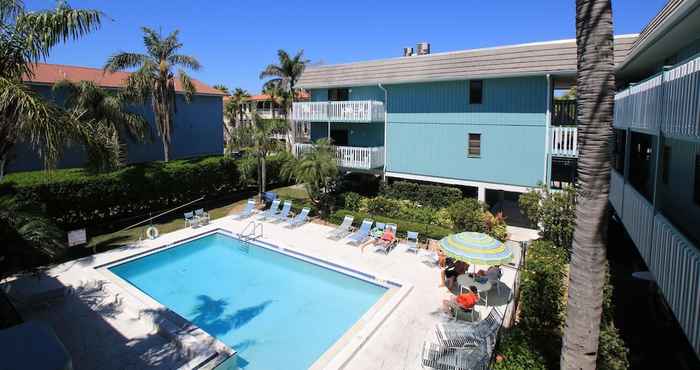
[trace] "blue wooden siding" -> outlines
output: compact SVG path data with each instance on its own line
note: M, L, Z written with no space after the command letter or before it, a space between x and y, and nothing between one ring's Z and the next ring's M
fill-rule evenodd
M185 104L183 95L177 97L177 112L174 117L174 127L171 145L171 158L175 159L223 153L223 117L222 98L218 96L196 95L190 104ZM135 106L130 110L140 113L149 121L152 138L151 142L141 143L127 142L129 164L163 159L163 150L161 141L154 123L154 115L149 105ZM25 171L43 169L43 164L36 151L24 143L19 143L14 150L7 171ZM78 144L66 149L59 164L59 168L79 167L84 165L85 157L83 148ZM44 86L31 86L38 92L47 97L51 97L50 87Z
M366 147L382 146L384 139L384 122L360 123L334 123L331 123L331 129L340 129L349 131L349 146ZM311 140L315 141L319 139L327 138L328 134L327 123L317 122L313 122L311 126Z
M457 81L396 85L389 86L389 95L387 171L427 176L524 186L533 186L543 179L544 164L547 84L545 77L529 77L485 80L483 84L483 103L479 105L469 105L469 81ZM467 153L468 133L481 133L481 158L468 158Z

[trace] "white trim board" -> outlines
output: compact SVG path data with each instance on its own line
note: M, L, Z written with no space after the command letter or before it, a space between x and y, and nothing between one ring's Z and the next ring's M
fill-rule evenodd
M500 190L512 192L524 193L529 191L532 187L484 182L438 177L392 172L388 171L384 174L388 177L402 178L412 180L432 182L454 185L467 186L480 188L481 187L491 190Z

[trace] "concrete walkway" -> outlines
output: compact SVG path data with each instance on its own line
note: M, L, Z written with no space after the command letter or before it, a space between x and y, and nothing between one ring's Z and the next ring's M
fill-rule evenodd
M74 369L126 369L150 367L163 369L189 368L212 363L212 358L220 359L229 354L222 344L202 332L186 332L192 338L173 340L171 335L163 335L163 326L174 326L176 331L186 326L133 294L125 287L110 280L96 267L219 228L237 233L241 231L249 221L236 221L228 216L196 229L182 229L133 246L121 248L57 266L48 271L45 278L24 277L9 283L14 297L26 297L47 292L59 285L72 287L75 292L61 303L44 307L22 307L20 312L24 319L36 319L48 322L54 329L73 357ZM414 286L410 292L345 366L346 369L419 369L423 341L434 341L434 325L445 317L440 313L442 301L451 295L445 288L441 288L439 269L422 263L419 256L406 252L401 245L387 255L373 252L371 246L364 250L324 238L331 227L313 223L292 230L277 224L265 223L263 241L390 280L400 281ZM512 240L529 240L537 237L534 229L508 228ZM509 288L513 287L516 270L505 266L502 280ZM503 313L509 306L505 299L490 296L488 301ZM479 307L480 314L484 316L489 308ZM515 242L515 255L520 256L519 248Z

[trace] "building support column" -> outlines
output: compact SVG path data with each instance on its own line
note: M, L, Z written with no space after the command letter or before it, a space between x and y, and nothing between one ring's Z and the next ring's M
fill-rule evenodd
M483 186L479 186L478 189L478 197L477 197L480 202L486 202L486 192L485 194L486 188Z

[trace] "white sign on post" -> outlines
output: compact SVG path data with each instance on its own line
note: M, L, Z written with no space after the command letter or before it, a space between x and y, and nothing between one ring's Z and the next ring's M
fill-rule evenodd
M82 228L84 229L80 229L69 231L68 234L68 246L71 247L79 245L86 244L87 240L86 233L86 229Z

